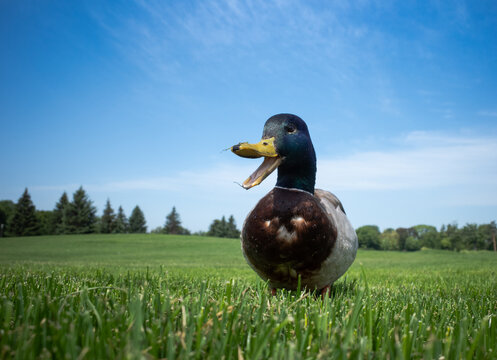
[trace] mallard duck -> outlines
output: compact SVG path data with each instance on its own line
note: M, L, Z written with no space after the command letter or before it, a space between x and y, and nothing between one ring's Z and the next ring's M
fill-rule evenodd
M288 114L279 114L269 118L264 125L262 140L257 144L240 143L231 147L231 151L237 155L247 158L255 158L264 157L264 161L242 184L243 188L248 189L260 184L269 174L278 169L276 186L257 203L244 222L241 234L241 243L243 255L250 266L263 280L268 282L274 295L278 287L295 291L300 277L301 287L311 290L320 290L324 296L334 282L345 273L355 259L358 246L357 234L347 218L344 208L338 198L330 192L315 188L316 166L316 156L306 123L296 115Z

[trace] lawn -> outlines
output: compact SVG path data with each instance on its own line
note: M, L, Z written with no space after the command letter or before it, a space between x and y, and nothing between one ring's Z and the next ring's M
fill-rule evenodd
M266 284L258 280L245 263L238 240L189 236L131 235L80 235L0 239L0 358L68 358L81 359L110 358L285 359L342 358L497 358L497 255L489 252L458 253L428 250L413 253L360 251L355 263L346 275L335 284L331 298L322 299L306 292L279 291L276 297L270 297Z

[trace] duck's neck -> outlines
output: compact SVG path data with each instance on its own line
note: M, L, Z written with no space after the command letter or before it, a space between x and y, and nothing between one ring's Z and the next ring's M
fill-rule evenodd
M307 165L285 166L283 165L278 168L278 174L276 186L284 188L291 188L298 189L314 194L315 185L316 165L315 161L305 164Z

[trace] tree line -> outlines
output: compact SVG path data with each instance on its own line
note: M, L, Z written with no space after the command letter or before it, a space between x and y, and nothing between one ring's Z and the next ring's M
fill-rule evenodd
M240 232L237 228L233 215L230 216L227 222L224 215L221 219L214 219L207 232L201 231L193 233L193 235L218 237L229 238L239 238ZM190 235L191 233L188 229L184 228L181 224L180 216L173 205L172 211L166 217L166 221L164 226L160 226L150 231L153 233L160 233L184 235Z
M81 187L74 192L71 202L66 192L64 192L52 211L36 210L27 188L16 203L9 200L0 201L0 236L21 236L67 234L109 233L147 233L147 227L144 214L137 204L128 218L120 205L116 214L108 198L102 216L97 216L97 211L84 189ZM418 225L407 228L387 228L382 233L377 225L362 226L356 229L360 247L366 249L410 251L414 251L426 248L452 250L490 250L497 251L496 240L496 222L492 221L488 224L468 224L459 228L457 224L442 225L439 231L436 227L429 225ZM233 238L238 238L240 234L232 214L227 221L224 215L221 219L214 219L207 232L199 231L193 235ZM174 206L166 217L164 225L153 229L152 233L187 235L192 233L182 225L180 216Z
M408 228L388 228L381 233L377 225L368 225L360 227L356 230L358 237L360 247L367 249L388 250L415 251L424 248L452 250L458 251L465 250L488 250L497 251L496 238L496 222L493 221L488 224L467 224L463 227L459 227L455 224L442 225L439 231L435 226L425 225L418 225Z
M143 212L137 204L128 218L120 205L116 214L108 198L102 216L97 216L97 210L82 186L74 192L71 202L66 192L63 193L52 211L37 210L31 199L27 187L17 203L7 200L0 201L0 237L7 236L56 235L62 234L117 233L147 233L147 226ZM224 215L221 220L215 219L207 232L199 232L194 234L199 235L238 238L240 233L236 226L233 216L226 222ZM158 233L184 235L189 235L190 231L182 226L180 216L173 205L172 211L166 217L164 226L152 230L153 233Z

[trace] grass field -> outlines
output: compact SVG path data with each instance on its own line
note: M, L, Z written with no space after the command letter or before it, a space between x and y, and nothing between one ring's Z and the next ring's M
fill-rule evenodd
M306 292L279 291L276 297L270 297L266 284L257 279L245 263L237 240L188 236L146 235L77 235L63 236L0 239L0 358L53 358L62 359L165 358L224 359L405 358L486 359L497 358L497 254L486 252L455 253L442 251L423 251L412 253L360 251L353 267L334 287L332 298L322 299Z

